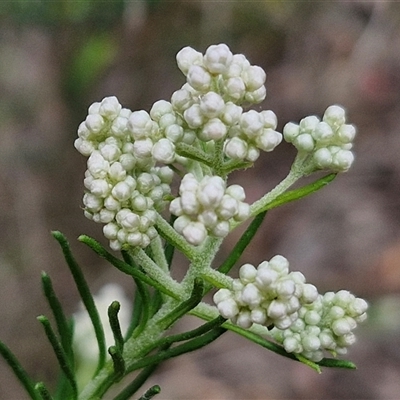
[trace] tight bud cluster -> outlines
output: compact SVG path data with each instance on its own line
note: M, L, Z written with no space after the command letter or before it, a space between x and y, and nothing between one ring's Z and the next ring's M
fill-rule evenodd
M188 86L184 88L196 95L205 94L216 89L221 94L225 101L240 104L246 102L252 104L260 103L265 98L266 92L264 84L267 76L261 67L251 65L244 55L240 54L232 54L229 48L226 44L210 45L204 55L190 47L183 48L177 55L177 59L178 67L186 77Z
M303 305L299 311L299 318L286 330L282 330L276 327L271 331L272 336L283 345L286 351L301 354L314 361L320 361L324 355L324 351L328 351L334 354L346 354L348 346L352 345L356 340L353 330L357 327L357 324L362 322L368 317L366 313L368 306L366 301L356 297L346 290L341 290L338 292L328 292L323 295L319 295L316 301L308 305Z
M157 124L149 118L146 112L133 112L123 108L115 97L108 97L90 107L86 120L82 122L78 130L78 138L75 142L75 146L79 152L88 157L84 183L86 190L83 200L86 216L96 222L105 224L103 228L104 235L110 240L110 247L117 251L125 244L135 246L146 247L157 234L154 226L156 218L155 210L164 208L164 196L170 193L170 185L173 175L172 171L167 167L157 167L156 162L151 154L153 143L150 137L159 130Z
M223 237L227 236L230 230L230 220L242 221L248 218L250 213L250 209L248 204L243 202L245 198L245 193L243 188L238 185L232 185L227 188L225 182L220 176L205 176L200 182L190 173L185 175L181 182L179 190L180 196L174 199L170 205L170 212L174 215L178 216L174 223L174 227L178 233L182 234L188 242L194 245L198 245L202 243L208 234L218 237Z
M305 282L305 276L299 272L289 272L289 264L285 257L277 255L268 262L264 261L256 268L250 264L244 264L239 271L239 279L235 279L231 289L221 289L214 294L214 301L221 315L241 327L247 329L254 324L260 324L271 329L271 334L277 342L281 343L287 352L301 354L314 361L320 361L323 357L324 350L329 351L334 354L345 354L348 347L356 341L353 331L359 323L365 320L368 306L365 300L356 297L347 291L329 292L323 295L319 294L315 286Z
M317 289L313 285L306 283L304 275L299 272L289 272L289 263L283 256L277 255L269 261L264 261L256 268L250 264L244 264L239 271L239 279L234 280L232 290L226 289L220 289L214 296L214 300L221 315L232 320L232 322L243 328L250 328L254 322L268 327L272 325L287 330L298 317L298 312L303 304L309 304L315 301L318 295Z
M321 169L328 169L338 172L348 171L354 160L354 156L351 150L356 131L354 126L346 123L345 110L339 106L334 105L327 108L324 114L322 121L316 116L308 116L301 120L300 124L290 123L286 124L283 130L283 135L286 141L293 144L300 152L308 153L312 154L316 166Z
M182 116L184 129L193 131L198 139L205 142L211 141L224 140L224 152L227 157L238 160L245 160L253 162L259 157L260 150L271 151L282 141L282 134L275 131L277 124L276 115L271 111L266 111L259 113L252 111L243 113L242 103L256 104L264 100L266 94L265 83L266 75L262 68L251 65L243 54L233 54L225 44L211 45L206 51L204 55L190 47L183 48L177 55L178 66L186 77L186 82L181 89L173 93L171 100L172 106L177 113Z

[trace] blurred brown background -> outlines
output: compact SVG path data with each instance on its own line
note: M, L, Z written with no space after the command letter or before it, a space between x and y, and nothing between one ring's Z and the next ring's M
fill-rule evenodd
M294 270L300 270L323 291L347 288L371 303L370 320L358 329L358 340L347 356L359 366L357 371L324 370L321 376L301 364L280 358L230 333L204 350L164 363L146 387L158 383L162 388L160 399L399 399L400 393L400 3L387 1L298 1L121 1L30 1L16 0L0 4L0 338L9 345L35 379L54 383L56 378L55 359L35 316L50 313L41 293L40 272L45 269L53 279L56 290L69 313L76 310L78 297L57 244L50 235L50 230L59 230L67 235L94 291L109 281L118 281L130 292L131 282L108 267L75 239L82 232L101 239L101 227L85 219L81 209L85 160L73 147L77 126L85 118L88 105L108 95L116 95L126 108L149 110L154 101L168 97L185 82L175 63L175 54L186 44L204 52L208 45L226 42L234 53L244 53L252 63L263 67L267 73L267 97L262 107L276 111L282 129L284 123L312 114L321 115L328 105L337 103L347 107L349 120L358 126L355 166L316 195L273 211L242 260L257 263L278 253L287 256ZM231 178L244 184L249 201L254 201L281 180L287 173L295 152L283 143L274 153L264 154L252 169ZM28 399L4 362L0 359L0 399ZM221 253L221 260L234 241L228 240Z

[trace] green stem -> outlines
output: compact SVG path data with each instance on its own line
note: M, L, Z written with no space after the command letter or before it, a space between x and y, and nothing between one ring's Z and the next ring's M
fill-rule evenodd
M152 252L152 257L154 261L158 266L162 270L166 273L168 273L169 269L169 265L165 255L164 249L162 243L160 236L155 237L150 244Z
M277 186L268 193L258 200L251 205L250 210L250 215L255 216L266 209L266 205L270 203L274 200L280 195L284 192L298 180L304 176L308 175L309 172L303 168L303 163L304 159L298 155L293 163L289 173Z
M190 260L194 258L197 253L197 249L193 246L188 243L181 235L177 233L173 227L160 215L158 214L157 218L156 227L160 235L169 243L180 251Z
M206 271L205 269L201 275L202 279L203 278L209 283L213 286L217 288L231 288L232 286L233 280L231 277L211 268L207 268Z
M144 250L139 248L135 248L131 253L134 261L143 268L144 271L155 281L162 287L167 288L170 293L174 294L170 297L178 298L182 298L183 292L180 284L176 281L168 274L161 270L153 260L146 254Z
M195 278L203 276L201 275L210 268L211 264L214 259L216 254L220 247L223 240L222 238L208 237L203 244L199 246L198 251L191 264L183 280L182 281L182 285L186 293L190 292L192 288Z

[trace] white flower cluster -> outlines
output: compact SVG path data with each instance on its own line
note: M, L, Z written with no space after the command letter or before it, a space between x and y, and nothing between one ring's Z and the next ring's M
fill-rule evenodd
M107 97L100 102L94 103L90 108L86 119L79 127L75 146L79 152L88 157L84 183L87 191L84 196L85 215L96 222L106 224L103 228L104 235L110 240L110 247L115 250L119 250L125 243L134 246L146 247L157 233L154 227L156 216L155 209L161 209L164 205L164 196L170 193L170 185L173 175L172 170L168 167L156 167L156 161L151 153L154 146L152 139L158 131L158 125L148 115L145 111L132 112L127 109L123 109L115 97Z
M335 354L343 354L347 351L347 347L355 342L354 330L359 323L366 319L367 304L365 300L358 298L343 289L337 293L328 292L324 295L319 294L315 286L306 282L303 274L299 272L289 272L289 264L286 258L278 255L272 258L269 262L264 261L256 268L250 264L244 264L239 271L239 279L235 279L231 289L221 289L216 292L213 299L221 315L241 327L247 329L256 323L268 327L273 326L271 333L275 340L283 345L287 352L301 354L314 361L320 361L323 357L323 351L327 350Z
M227 188L225 182L220 176L205 176L200 182L195 178L193 174L189 173L184 176L181 182L179 190L180 197L175 198L170 205L170 212L178 217L173 224L176 231L184 236L187 241L193 245L198 245L202 243L208 234L218 237L223 237L227 236L230 230L230 225L229 221L233 220L238 221L242 221L248 218L250 213L250 208L248 204L244 203L245 195L244 189L238 185L232 185Z
M293 144L299 151L312 154L316 166L321 169L329 169L337 172L348 171L354 160L354 156L351 150L356 131L355 127L350 124L346 124L345 110L339 106L334 105L327 108L323 116L322 121L316 116L308 116L301 120L299 125L291 122L286 124L283 130L283 135L286 141Z
M240 105L244 103L255 104L264 100L266 94L265 83L266 75L261 67L251 65L243 54L233 54L225 44L209 46L204 55L190 47L183 48L177 55L178 66L186 77L187 82L183 85L181 89L173 93L171 100L172 107L182 118L184 131L188 132L192 131L195 137L205 142L211 141L224 140L224 153L229 158L254 162L258 158L260 150L271 151L282 141L282 134L275 131L277 124L276 115L271 111L264 111L260 113L253 111L243 113L243 109Z
M298 353L314 361L320 361L324 355L324 350L336 354L346 354L348 346L352 345L356 340L353 330L357 327L357 324L363 322L367 317L366 313L368 306L366 301L355 296L346 290L341 290L335 293L333 292L328 292L323 295L319 295L316 301L309 305L303 305L299 311L299 317L287 330L281 330L276 327L272 329L271 333L274 338L283 345L286 351L292 353Z
M256 268L250 264L244 264L239 271L239 279L234 280L232 290L226 289L220 289L214 296L214 300L221 315L232 320L232 322L243 328L250 328L254 322L268 327L272 325L287 330L298 317L298 312L302 305L314 302L318 296L318 292L314 285L306 283L304 275L299 272L289 272L289 262L283 256L277 255L269 261L264 261Z

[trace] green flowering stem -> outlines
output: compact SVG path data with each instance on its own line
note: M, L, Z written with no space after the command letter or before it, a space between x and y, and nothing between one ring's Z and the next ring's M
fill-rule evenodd
M43 382L38 382L35 386L35 390L38 392L41 397L42 400L53 400L53 398L50 393L46 387Z
M91 292L80 267L73 256L68 242L65 237L61 232L56 231L52 232L53 236L59 243L62 249L66 261L74 280L82 301L86 308L94 329L99 349L99 358L97 370L100 370L104 365L106 358L106 347L103 327Z
M176 283L172 285L175 287L171 289L168 287L166 287L151 277L143 273L136 268L133 267L127 263L122 261L115 257L110 253L101 245L95 240L85 235L81 235L78 239L83 243L87 245L95 251L100 256L105 259L118 269L126 274L138 279L173 298L179 298L174 290L177 289L176 285L177 283L171 279L168 281ZM145 256L150 259L147 255ZM159 271L161 270L157 268Z
M41 278L42 282L43 291L51 309L56 322L58 332L60 336L61 342L63 349L70 360L71 364L73 364L73 356L72 339L73 335L71 327L65 315L60 302L57 297L54 291L51 279L45 272L42 272Z
M47 317L42 315L37 317L38 320L42 325L45 331L46 335L50 342L52 346L57 359L61 369L64 373L69 382L72 389L73 399L77 399L78 395L77 386L74 373L70 364L68 358L56 336Z
M14 374L29 395L32 400L41 400L41 397L36 390L34 382L30 378L27 373L18 360L9 348L0 340L0 353L1 355L7 363L14 373Z

